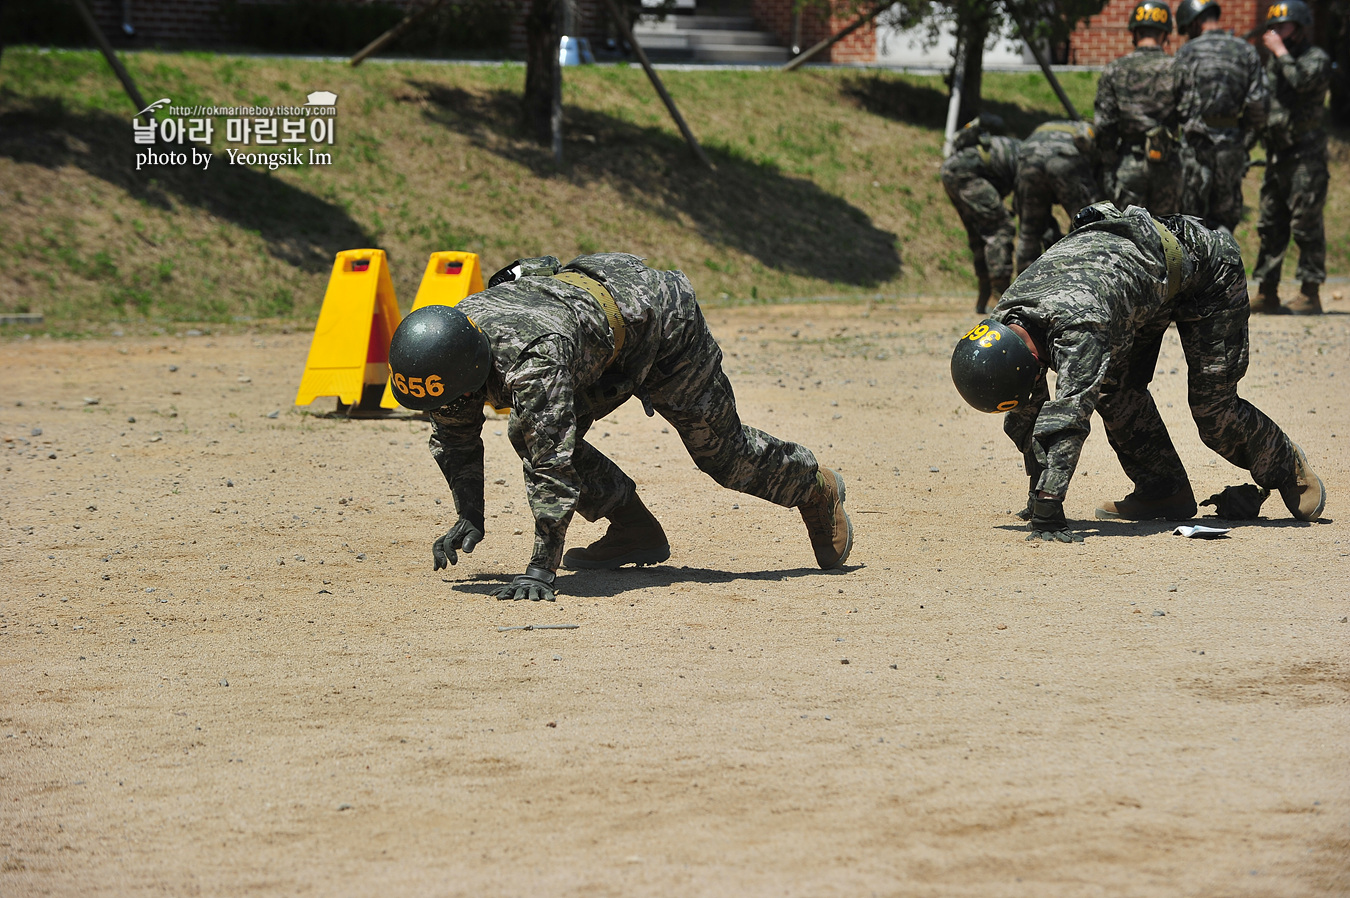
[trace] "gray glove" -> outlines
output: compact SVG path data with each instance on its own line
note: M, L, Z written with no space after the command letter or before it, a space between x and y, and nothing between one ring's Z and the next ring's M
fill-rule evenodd
M1064 543L1083 542L1083 537L1070 529L1065 518L1062 499L1037 498L1032 499L1028 540L1058 541Z
M1270 490L1261 488L1251 484L1225 487L1221 492L1213 494L1206 500L1200 503L1201 506L1215 506L1217 518L1233 520L1252 520L1258 517L1263 503L1270 494Z
M521 575L516 576L511 583L497 588L491 593L500 600L556 601L554 588L555 574L548 570L531 566Z
M457 563L457 548L467 553L472 553L473 549L484 537L483 527L465 518L461 517L450 531L433 542L434 570L440 570Z

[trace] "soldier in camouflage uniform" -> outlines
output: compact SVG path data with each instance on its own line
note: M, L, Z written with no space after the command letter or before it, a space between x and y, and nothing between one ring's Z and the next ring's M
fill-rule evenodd
M1109 63L1098 82L1094 120L1107 195L1121 210L1132 204L1146 207L1155 215L1172 215L1180 211L1182 179L1177 132L1179 91L1172 59L1162 51L1171 30L1171 16L1166 4L1156 0L1145 0L1136 6L1128 23L1136 50Z
M1002 130L1002 119L995 115L982 114L964 127L953 139L953 151L940 168L944 187L965 226L979 284L976 312L984 314L992 297L995 303L1010 282L1013 271L1014 224L1003 200L1014 188L1019 141L991 133Z
M1176 16L1179 27L1185 30L1189 39L1176 53L1177 74L1181 89L1180 117L1188 151L1182 212L1202 218L1209 228L1226 227L1231 233L1240 222L1243 208L1242 183L1247 170L1248 152L1265 123L1269 98L1258 54L1251 45L1220 28L1220 9L1217 0L1181 0Z
M953 358L953 375L962 394L983 410L1008 409L1004 429L1023 454L1031 485L1027 511L1033 537L1076 542L1064 517L1062 505L1095 409L1100 413L1110 442L1136 489L1126 499L1104 503L1096 512L1102 519L1186 519L1197 511L1189 480L1148 389L1166 329L1175 321L1187 360L1190 409L1204 443L1233 464L1250 471L1258 486L1280 491L1293 516L1304 521L1316 520L1325 504L1325 490L1303 454L1271 419L1238 395L1237 386L1248 365L1246 278L1237 243L1226 230L1209 230L1193 217L1171 216L1159 222L1138 206L1121 212L1105 202L1082 210L1073 231L1017 278L989 318L960 342ZM978 355L1003 343L1017 350L1024 343L1036 360L1036 370L1011 378L1003 371L993 378L1010 391L1005 401L976 403L970 393L981 357L997 367L1008 354ZM1040 365L1057 371L1055 398L1051 399Z
M390 361L395 396L405 406L429 410L433 427L430 448L452 491L460 521L432 546L436 570L457 561L456 550L471 551L484 533L483 403L511 410L506 432L523 463L528 498L535 520L534 550L525 573L495 592L501 599L553 599L556 568L607 568L664 561L671 551L661 526L639 498L634 481L584 438L589 427L635 395L674 426L697 466L722 485L801 511L820 567L833 568L844 564L852 545L852 527L843 509L844 483L837 473L819 466L811 450L742 424L721 361L723 356L704 319L689 281L682 272L654 270L626 253L583 255L562 268L554 257L520 260L493 277L486 291L469 296L453 308L429 306L409 314L391 340ZM562 553L572 514L611 521L607 534L594 544ZM439 395L418 396L429 391L432 376Z
M1095 145L1093 127L1083 122L1053 121L1041 125L1023 142L1018 153L1015 201L1020 220L1016 251L1016 268L1020 272L1039 256L1044 248L1045 235L1054 224L1052 207L1057 201L1071 218L1083 207L1101 199L1101 189L1097 179L1098 155Z
M1310 10L1302 0L1285 0L1271 4L1262 39L1271 55L1265 66L1273 100L1263 137L1269 159L1262 184L1259 225L1260 251L1252 274L1261 286L1253 310L1270 313L1321 314L1320 284L1325 281L1326 248L1323 219L1328 183L1327 138L1322 126L1323 110L1333 68L1327 53L1309 41L1313 19ZM1302 284L1300 295L1287 307L1280 307L1278 285L1291 233L1300 250L1296 275Z

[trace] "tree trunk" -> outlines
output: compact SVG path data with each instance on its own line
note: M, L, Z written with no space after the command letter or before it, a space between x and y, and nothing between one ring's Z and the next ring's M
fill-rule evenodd
M555 97L559 94L561 74L558 59L560 35L557 30L559 0L532 0L526 19L527 43L526 78L522 109L525 126L531 137L544 146L552 146L554 138L553 115Z
M990 12L984 2L977 1L959 6L958 37L965 49L960 106L956 125L959 128L976 116L980 112L983 52L990 28Z

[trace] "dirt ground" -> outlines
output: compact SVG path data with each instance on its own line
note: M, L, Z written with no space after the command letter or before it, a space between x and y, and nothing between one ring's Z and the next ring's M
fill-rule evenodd
M973 318L951 302L730 309L710 313L747 421L808 445L845 476L857 541L846 572L817 571L797 513L720 489L695 469L674 435L631 402L593 430L593 441L633 475L672 539L671 561L645 570L561 574L557 604L500 604L487 593L527 561L532 527L502 419L486 425L489 538L447 574L432 571L429 543L453 522L448 492L426 449L427 424L414 420L345 420L292 407L310 335L205 335L0 343L4 469L0 519L0 895L520 895L1289 896L1350 894L1350 546L1337 520L1350 486L1350 315L1253 321L1253 366L1242 391L1299 439L1329 488L1326 516L1317 525L1292 522L1278 498L1223 540L1174 537L1168 525L1095 523L1091 508L1129 488L1099 429L1090 438L1066 508L1088 531L1083 546L1028 544L1012 512L1025 500L1025 477L997 419L967 410L949 383L949 349ZM1185 362L1170 338L1154 387L1200 497L1246 478L1201 446L1185 406ZM576 521L573 543L593 540L602 525ZM529 624L576 624L576 629L498 631Z

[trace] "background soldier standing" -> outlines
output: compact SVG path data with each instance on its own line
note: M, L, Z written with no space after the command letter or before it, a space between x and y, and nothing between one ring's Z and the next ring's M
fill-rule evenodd
M1009 284L1013 271L1013 249L1015 230L1010 214L1002 199L1014 189L1019 140L994 135L1003 131L1002 117L983 113L966 125L953 139L953 153L942 163L941 176L944 187L959 215L966 230L979 284L976 312L984 314L992 297L995 303Z
M1303 453L1270 418L1237 393L1248 364L1248 305L1245 271L1236 241L1225 229L1211 230L1187 215L1158 220L1137 206L1121 212L1105 202L1080 212L1074 229L1017 278L990 317L965 335L952 355L953 380L964 398L979 411L1007 411L1004 430L1022 452L1031 485L1025 517L1035 538L1065 542L1079 541L1064 518L1063 503L1095 410L1101 415L1109 441L1136 490L1124 499L1105 503L1096 510L1101 519L1186 519L1197 511L1188 477L1148 388L1166 330L1175 321L1187 362L1188 401L1203 442L1234 465L1249 470L1259 487L1278 491L1295 519L1314 522L1325 508L1325 488ZM1043 371L1047 366L1057 372L1054 399L1050 397ZM1242 516L1255 518L1260 500ZM1214 497L1223 506L1232 488Z
M1286 0L1269 5L1262 41L1271 54L1265 69L1272 96L1271 108L1263 136L1268 158L1261 190L1259 231L1261 248L1252 274L1261 283L1254 311L1276 314L1286 310L1279 302L1278 289L1283 262L1291 234L1300 249L1296 275L1303 285L1300 294L1286 309L1295 314L1321 314L1320 284L1325 281L1326 248L1323 219L1328 183L1327 138L1322 126L1323 109L1332 71L1330 56L1310 42L1313 15L1304 0Z
M1172 29L1172 15L1162 0L1144 0L1134 8L1128 24L1136 50L1110 63L1101 77L1096 95L1094 122L1101 154L1106 194L1121 210L1132 204L1147 208L1155 215L1172 215L1180 211L1183 181L1177 134L1179 90L1172 59L1162 51Z
M1202 218L1210 228L1224 227L1232 232L1240 222L1243 208L1242 185L1248 162L1248 152L1265 123L1268 96L1259 56L1251 45L1220 28L1220 7L1216 0L1182 0L1175 13L1178 25L1189 38L1174 56L1181 91L1180 118L1190 155L1182 207L1183 213Z
M573 570L664 562L671 552L661 525L640 500L633 480L583 438L591 424L637 395L650 415L658 411L677 431L697 466L720 484L800 511L820 567L841 567L850 552L854 531L843 508L844 482L836 472L819 466L810 449L741 424L721 355L683 272L652 270L632 255L614 253L580 256L563 269L553 256L520 260L492 277L488 288L453 307L427 306L408 314L391 338L389 356L395 398L407 408L429 411L433 428L429 446L452 492L459 521L432 545L435 570L457 562L457 550L471 552L484 535L484 402L511 410L506 433L523 463L528 499L535 521L534 550L524 574L494 591L499 599L554 600L554 576L560 563ZM603 538L563 554L566 532L574 513L612 522Z
M1023 142L1018 152L1015 203L1020 218L1016 252L1016 269L1021 272L1044 251L1046 234L1054 228L1053 204L1057 202L1064 208L1070 219L1082 208L1101 198L1101 189L1097 179L1098 156L1094 128L1086 122L1055 121L1042 124Z

